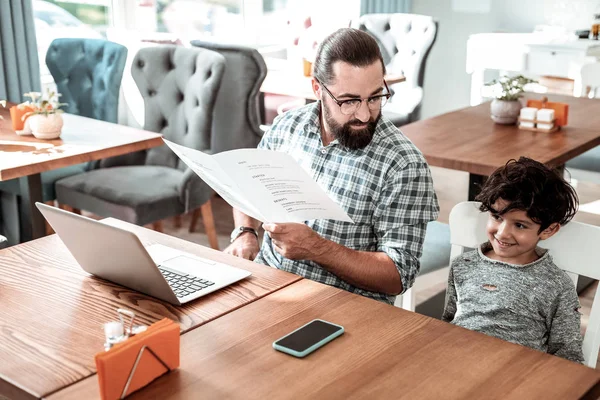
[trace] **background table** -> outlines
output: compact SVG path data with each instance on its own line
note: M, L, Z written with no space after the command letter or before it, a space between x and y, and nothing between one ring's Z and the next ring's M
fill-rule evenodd
M237 283L182 306L178 307L120 286L91 276L82 270L57 236L53 235L0 251L0 398L37 398L46 396L95 373L94 354L103 350L104 334L102 327L104 323L117 319L116 308L125 308L136 312L136 323L149 324L166 317L179 322L183 333L245 305L300 279L298 276L244 260L189 242L117 220L107 218L106 222L135 232L145 245L159 243L251 271L253 275Z
M585 366L497 339L308 280L304 279L183 335L181 339L181 368L160 378L149 386L132 395L132 399L242 398L246 399L291 398L339 399L358 398L461 399L470 398L493 399L574 399L598 393L600 373ZM345 326L346 333L302 360L273 350L271 343L316 317ZM91 377L54 395L49 399L98 399L97 377Z
M429 165L445 168L470 172L469 200L473 200L478 190L478 185L497 168L506 164L508 160L526 156L552 167L560 168L569 160L600 144L600 100L553 95L548 100L569 103L569 114L568 125L553 133L535 132L519 130L516 125L502 125L494 123L490 118L490 102L473 107L466 108L409 124L401 127L401 131L422 151ZM541 98L541 95L528 94L526 98Z
M163 145L162 135L147 131L75 115L63 114L64 124L61 137L55 140L43 140L30 136L17 136L13 129L8 109L0 108L0 113L4 118L0 123L0 181L21 178L20 186L24 213L22 237L26 240L42 237L45 232L44 219L34 205L36 201L42 202L41 172L124 154Z

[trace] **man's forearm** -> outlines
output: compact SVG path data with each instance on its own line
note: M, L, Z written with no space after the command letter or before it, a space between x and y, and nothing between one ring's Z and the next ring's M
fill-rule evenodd
M393 260L384 252L370 252L353 250L341 245L326 239L322 239L318 253L320 254L311 260L320 265L327 270L349 283L360 288L368 290L392 295L396 295L402 292L402 284L400 275Z
M234 208L233 210L233 214L235 227L244 226L254 228L258 232L261 225L261 222L253 218Z

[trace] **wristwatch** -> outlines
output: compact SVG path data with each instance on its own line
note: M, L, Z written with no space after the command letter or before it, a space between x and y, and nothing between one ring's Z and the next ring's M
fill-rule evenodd
M242 233L249 232L253 233L256 237L258 240L258 233L254 228L243 226L239 226L234 229L231 234L230 239L230 243L233 243Z

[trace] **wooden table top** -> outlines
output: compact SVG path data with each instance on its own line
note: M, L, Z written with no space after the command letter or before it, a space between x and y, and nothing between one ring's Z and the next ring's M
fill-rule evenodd
M474 332L304 279L183 335L181 339L181 367L131 396L132 399L159 398L163 399L224 398L264 399L269 398L316 398L321 399L376 398L447 399L486 398L520 399L539 398L560 400L579 398L599 384L600 372L566 360ZM345 326L345 334L303 359L298 359L273 350L272 342L316 317ZM84 399L98 398L97 377L91 377L57 393L49 399Z
M60 138L53 140L45 140L37 139L33 136L18 136L12 128L9 111L0 107L0 113L4 118L0 123L0 181L21 177L80 163L96 160L146 149L163 145L162 135L147 131L70 114L63 114L64 124Z
M95 373L94 355L103 350L104 335L102 325L116 319L116 308L126 308L136 312L136 323L149 324L166 317L179 322L184 332L221 316L300 279L298 276L247 261L183 240L113 219L106 219L109 223L134 231L145 245L158 243L243 268L252 272L251 277L180 307L173 305L91 276L82 270L57 236L53 235L2 250L0 256L0 397L17 398L42 397Z
M312 77L307 77L303 75L303 66L301 62L296 65L291 65L292 63L286 60L268 58L265 59L268 69L267 75L261 87L261 92L280 95L302 98L314 101L316 98L312 90ZM389 74L385 78L388 85L403 82L405 81L405 77L401 75Z
M600 144L600 112L600 101L568 96L550 95L549 100L569 103L569 118L567 126L554 133L535 132L520 130L514 125L502 125L494 123L490 117L490 102L470 107L412 123L401 127L401 131L421 150L430 165L473 173L487 176L510 159L517 159L521 156L526 156L553 167L559 166L571 159ZM526 98L539 98L542 96L530 94Z

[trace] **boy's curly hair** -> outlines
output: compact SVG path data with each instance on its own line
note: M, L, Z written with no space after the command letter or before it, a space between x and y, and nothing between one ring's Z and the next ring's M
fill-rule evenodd
M518 161L513 159L509 160L506 165L497 169L487 180L475 200L482 202L480 208L481 212L490 212L500 215L512 210L523 210L531 220L540 225L539 233L554 223L567 224L576 214L579 202L574 188L555 172L541 163L525 157L520 157ZM509 203L503 210L494 210L493 205L499 198Z

